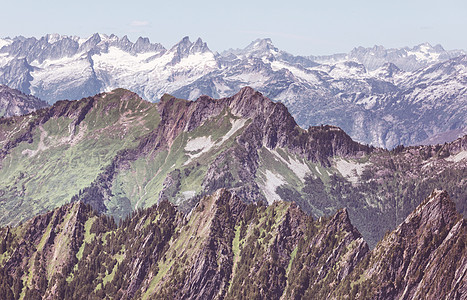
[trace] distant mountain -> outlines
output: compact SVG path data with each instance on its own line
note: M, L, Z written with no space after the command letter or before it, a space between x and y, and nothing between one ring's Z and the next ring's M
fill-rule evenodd
M382 46L375 46L371 48L360 47L354 48L349 54L338 54L323 56L309 56L308 58L321 64L333 64L344 61L355 61L364 65L367 70L372 71L377 69L388 63L395 64L399 68L405 71L414 71L431 65L437 63L467 54L465 50L446 50L440 45L432 46L428 43L424 43L411 48L407 47L387 49Z
M397 147L393 152L356 143L338 127L326 125L301 129L283 104L273 102L248 86L229 98L216 99L204 96L193 102L166 95L157 103L149 103L130 91L120 89L75 101L59 101L52 106L26 116L0 119L0 200L0 223L13 225L72 201L80 200L91 205L99 212L108 214L120 220L140 208L149 207L165 199L177 205L181 211L188 213L204 195L213 193L220 188L226 188L245 202L262 202L271 204L280 200L295 202L306 212L317 218L332 214L346 206L350 218L372 248L385 232L394 228L435 188L442 188L448 191L461 213L467 214L465 179L467 175L467 136L445 145L410 147Z
M4 85L0 85L0 117L9 117L11 116L27 114L34 111L48 106L47 103L33 96L24 94L18 90L12 89Z
M221 189L210 195L202 198L190 214L184 215L166 201L137 212L116 226L113 220L98 214L82 202L71 203L34 218L19 226L0 228L0 291L5 299L47 299L102 299L106 298L119 299L388 299L464 299L467 294L465 287L465 271L467 267L467 252L464 241L467 237L466 222L456 211L446 192L436 190L393 231L388 233L371 252L356 228L352 225L346 209L339 210L332 216L315 220L304 213L294 203L279 201L269 206L245 203L227 190Z
M338 126L359 142L387 148L392 148L400 144L409 145L417 144L435 135L449 137L441 133L467 128L466 111L466 60L464 51L446 51L441 46L419 45L412 48L388 49L379 46L372 48L356 48L351 53L326 57L295 56L275 47L270 39L258 39L243 49L230 49L219 54L211 51L201 39L192 42L186 37L169 49L141 37L133 44L125 35L122 39L114 35L95 34L87 39L49 34L39 39L19 37L0 40L0 82L28 94L32 94L51 103L65 99L78 99L120 87L130 89L149 101L158 101L165 92L177 97L193 100L204 94L216 98L230 96L245 86L250 86L260 91L275 101L281 101L285 104L302 127L330 124Z

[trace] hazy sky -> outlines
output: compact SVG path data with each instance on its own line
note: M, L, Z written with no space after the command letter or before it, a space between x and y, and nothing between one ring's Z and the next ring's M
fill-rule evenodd
M257 38L271 38L275 46L296 55L319 55L350 51L354 47L380 45L387 47L411 46L425 42L442 45L447 49L467 49L467 0L373 0L271 1L239 0L235 1L207 0L182 1L176 0L154 1L131 0L127 1L113 0L76 0L72 1L56 0L33 1L15 0L2 3L2 12L0 20L0 37L13 37L18 35L38 37L50 33L87 37L96 32L121 36L126 35L134 42L138 36L149 37L152 42L158 42L168 48L187 35L193 42L198 36L205 40L211 50L220 51L230 48L242 48Z

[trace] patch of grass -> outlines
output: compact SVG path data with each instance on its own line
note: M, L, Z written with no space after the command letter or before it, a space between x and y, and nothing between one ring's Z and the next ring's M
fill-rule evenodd
M77 256L79 262L82 258L83 252L86 244L89 243L93 242L92 241L95 237L95 233L90 233L90 230L94 221L99 217L95 216L91 218L89 218L85 223L85 227L84 238L82 243L76 255Z
M52 220L54 220L57 211L54 211L54 213L48 225L44 234L43 234L41 239L38 245L37 246L37 252L38 252L42 251L46 242L49 237L52 230L52 226L53 224Z
M286 276L288 275L290 271L294 260L298 251L298 245L297 245L292 252L290 258L287 269L286 270Z

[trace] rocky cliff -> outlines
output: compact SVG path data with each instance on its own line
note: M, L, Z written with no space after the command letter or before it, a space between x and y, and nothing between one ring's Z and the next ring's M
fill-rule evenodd
M352 293L358 297L377 299L461 299L466 297L467 289L467 265L465 242L466 236L466 222L456 211L455 206L445 191L436 190L392 232L387 234L348 280L352 288ZM352 281L359 282L352 285Z

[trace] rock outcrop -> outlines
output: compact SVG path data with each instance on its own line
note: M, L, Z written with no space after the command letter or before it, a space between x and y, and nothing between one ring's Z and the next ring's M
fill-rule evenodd
M4 85L0 85L0 117L6 117L23 115L28 114L36 110L49 106L47 103L31 95L24 95L21 91L10 88Z
M360 282L354 285L352 291L358 297L362 298L383 299L461 299L467 296L466 278L467 274L467 251L465 247L465 241L467 234L465 220L457 212L454 204L445 191L435 190L424 202L416 208L397 229L385 236L376 247L348 280Z

